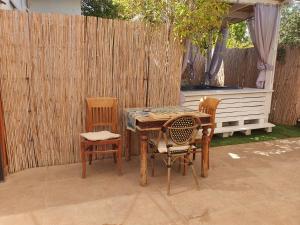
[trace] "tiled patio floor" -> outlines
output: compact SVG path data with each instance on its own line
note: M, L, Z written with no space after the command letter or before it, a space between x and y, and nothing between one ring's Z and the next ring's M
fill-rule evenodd
M78 164L26 170L9 176L6 182L0 184L0 225L69 225L73 224L92 225L145 225L206 225L300 225L300 139L290 139L278 141L213 148L211 152L211 167L208 178L199 178L200 184L200 190L196 190L191 173L184 177L174 168L171 190L172 196L166 196L166 172L157 161L157 176L149 179L149 186L143 188L138 185L139 170L139 158L135 157L129 162L124 162L124 176L118 176L112 160L97 161L88 170L87 179L80 179L81 164ZM199 171L199 158L196 159L197 171Z

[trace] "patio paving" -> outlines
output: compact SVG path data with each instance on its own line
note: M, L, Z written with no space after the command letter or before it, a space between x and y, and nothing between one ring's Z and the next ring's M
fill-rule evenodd
M141 188L138 183L139 171L139 158L135 157L129 162L124 161L124 176L118 176L112 159L108 159L95 162L88 167L86 179L80 179L81 164L77 164L31 169L10 175L5 183L0 183L0 224L7 225L119 225L229 225L235 224L240 225L300 225L300 138L212 148L211 152L211 167L208 178L199 178L200 189L196 190L191 173L183 177L175 167L172 175L171 196L166 196L166 171L157 160L157 175L153 178L149 176L149 185ZM200 172L199 155L196 161L196 170Z

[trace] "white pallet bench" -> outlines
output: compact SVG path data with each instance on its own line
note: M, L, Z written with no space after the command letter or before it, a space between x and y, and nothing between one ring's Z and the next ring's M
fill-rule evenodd
M246 135L251 135L251 130L258 129L264 129L268 132L271 132L274 125L268 122L269 110L269 102L271 98L272 91L263 89L245 88L246 89L218 90L210 90L188 91L182 91L186 99L182 106L197 110L199 105L199 101L206 97L214 97L221 100L216 113L216 126L215 133L220 134L224 137L232 136L234 132L242 132Z

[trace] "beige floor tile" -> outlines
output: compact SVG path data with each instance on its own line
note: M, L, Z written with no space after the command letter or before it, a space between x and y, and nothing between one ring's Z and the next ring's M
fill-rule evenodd
M300 139L285 140L220 147L211 149L211 166L208 178L198 177L201 189L197 190L192 176L189 171L185 177L180 173L175 166L172 171L171 190L171 196L166 195L166 168L162 166L160 161L156 162L156 177L149 177L149 184L146 188L139 186L139 157L133 157L131 161L123 163L124 169L124 175L119 177L112 159L96 161L88 168L87 179L80 178L81 164L77 164L31 169L10 175L5 183L0 184L0 225L28 225L135 225L228 225L300 225L300 219L300 163ZM200 172L200 155L196 157L195 165L198 175ZM237 154L240 158L234 160L229 153Z
M28 213L24 214L18 214L7 216L0 217L0 225L39 225L32 214Z
M43 182L41 185L34 187L26 187L28 186L22 187L21 185L13 186L4 191L5 190L0 190L0 197L1 201L0 206L0 216L3 215L15 214L27 212L34 210L41 209L45 207L45 195L46 197L45 189L45 185Z
M173 210L175 210L170 207L163 207L163 204L159 203L158 202L155 197L148 194L140 193L136 198L127 217L123 223L125 225L146 225L167 224L172 222L176 223L176 217L174 217L174 212L169 212Z

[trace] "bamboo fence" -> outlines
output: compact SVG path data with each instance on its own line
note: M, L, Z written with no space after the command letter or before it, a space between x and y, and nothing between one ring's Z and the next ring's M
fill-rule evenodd
M286 47L285 49L286 53L285 58L277 62L276 66L274 84L273 88L274 90L272 101L270 116L270 120L274 122L274 123L290 125L295 125L300 117L300 47Z
M119 98L120 133L124 130L123 117L123 108L130 107L176 105L179 101L180 80L182 49L173 39L167 44L167 32L165 27L161 27L155 30L141 23L101 19L90 17L47 14L24 13L15 11L0 11L0 89L2 97L7 139L7 156L10 173L33 167L72 163L80 161L78 137L80 132L84 131L85 123L85 98L93 96L113 96Z

